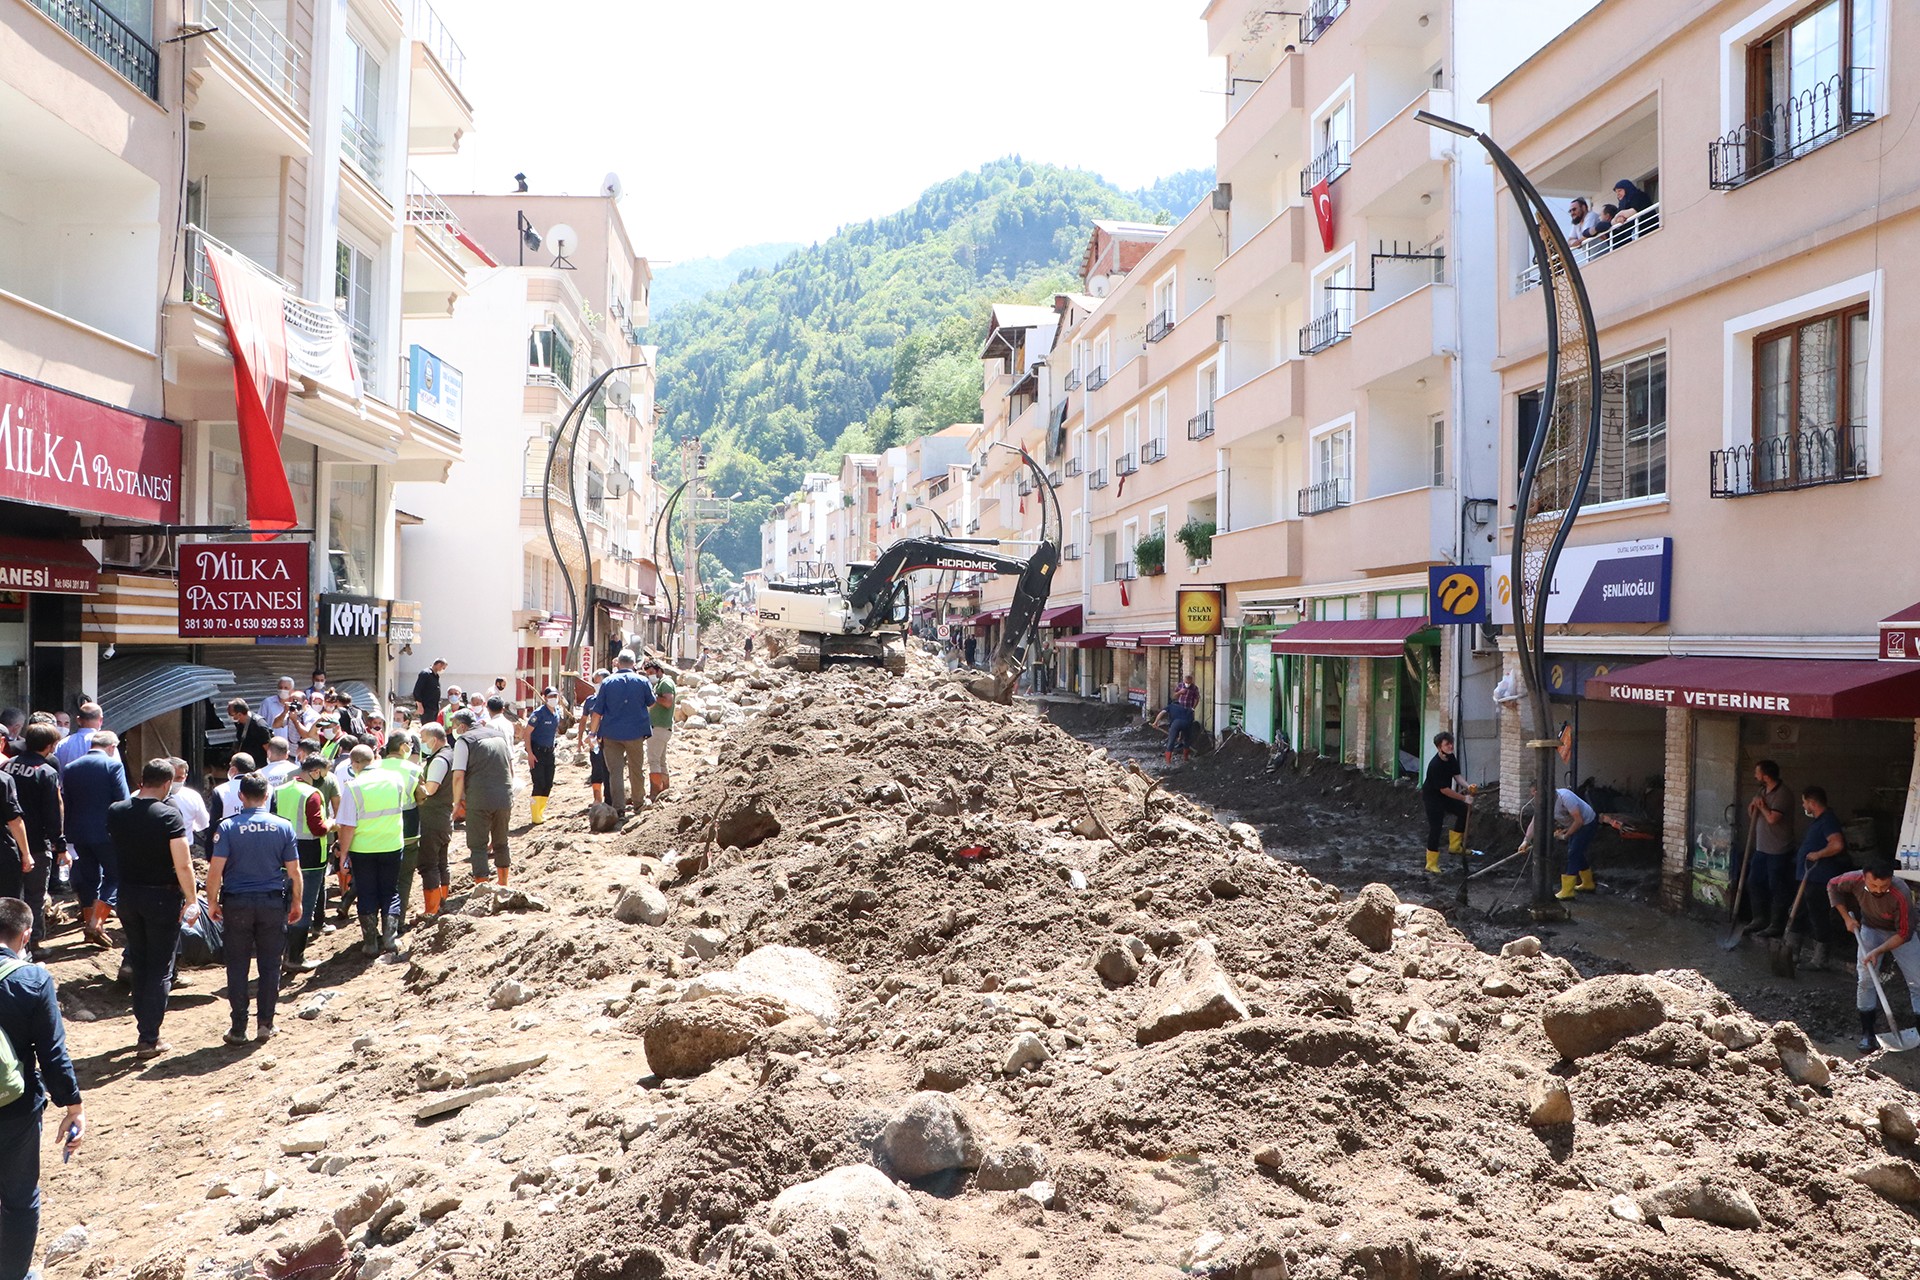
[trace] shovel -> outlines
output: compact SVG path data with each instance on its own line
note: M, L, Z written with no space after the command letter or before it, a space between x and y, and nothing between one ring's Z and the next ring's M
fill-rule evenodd
M1797 964L1800 936L1794 930L1808 880L1804 877L1800 882L1787 917L1787 924L1783 936L1775 942L1770 958L1771 971L1777 976L1792 978L1797 976Z
M1879 1047L1885 1052L1904 1052L1920 1048L1920 1028L1910 1028L1903 1030L1893 1029L1876 1037ZM1869 964L1865 959L1865 952L1863 947L1860 952L1860 963L1867 967L1883 1013L1890 1028L1898 1028L1879 977L1877 959Z
M1738 911L1754 857L1757 838L1757 825L1750 825L1747 847L1730 912L1731 927L1729 936L1718 944L1723 951L1735 950L1743 939L1744 933L1738 920Z

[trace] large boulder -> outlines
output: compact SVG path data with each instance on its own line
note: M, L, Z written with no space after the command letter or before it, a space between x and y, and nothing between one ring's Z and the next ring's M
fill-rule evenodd
M747 1052L768 1028L760 1013L724 998L709 998L661 1005L649 1013L639 1027L648 1064L656 1075L673 1077L699 1075L720 1062Z
M1765 1223L1747 1192L1725 1174L1714 1172L1682 1178L1654 1188L1640 1196L1639 1206L1647 1218L1690 1218L1738 1229L1757 1229Z
M772 944L751 951L730 969L700 975L688 982L683 999L693 1001L713 996L731 996L776 1001L790 1016L809 1015L825 1026L832 1026L842 1014L837 989L841 971L831 962L804 949Z
M823 1269L806 1268L805 1275L854 1274L852 1259L858 1258L858 1274L889 1280L937 1280L947 1274L940 1242L906 1193L870 1164L837 1168L816 1179L786 1188L769 1204L767 1231L791 1258L823 1260Z
M1392 947L1394 925L1399 902L1392 889L1385 885L1375 883L1364 886L1347 913L1345 925L1349 933L1373 952L1386 952Z
M1636 975L1607 975L1582 982L1548 1000L1542 1011L1543 1029L1554 1047L1566 1059L1576 1059L1606 1050L1623 1039L1649 1031L1665 1022L1666 1008L1652 980Z
M643 880L624 891L614 906L614 917L623 923L640 925L657 926L665 922L671 907L664 894L652 882Z
M952 1170L978 1168L982 1157L969 1118L948 1095L928 1090L916 1094L888 1120L878 1139L879 1152L886 1165L897 1177L911 1181Z
M1136 1023L1136 1039L1142 1045L1157 1043L1190 1031L1215 1028L1251 1016L1244 999L1220 964L1212 942L1202 939L1189 943L1176 961L1161 973Z

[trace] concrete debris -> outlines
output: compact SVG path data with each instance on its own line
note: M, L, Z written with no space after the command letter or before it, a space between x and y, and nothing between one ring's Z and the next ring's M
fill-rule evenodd
M283 1154L290 1155L310 1154L324 1150L332 1141L333 1127L329 1119L319 1115L302 1120L282 1131L277 1143Z
M1920 1132L1907 1106L1899 1101L1885 1101L1880 1104L1877 1111L1879 1127L1883 1135L1897 1142L1911 1144L1920 1138Z
M1540 938L1530 935L1525 935L1505 943L1502 947L1500 954L1502 958L1531 958L1541 955L1542 945Z
M1219 1027L1251 1017L1245 1000L1219 962L1214 943L1203 939L1189 943L1176 962L1160 974L1136 1023L1136 1039L1142 1045L1154 1044L1188 1032Z
M477 1087L429 1097L415 1108L415 1120L423 1122L461 1110L483 1099L495 1096L499 1091L496 1085L484 1084Z
M615 904L613 912L615 919L627 924L654 926L662 925L668 917L670 906L664 894L652 882L644 880L625 889Z
M1869 1188L1890 1201L1904 1205L1920 1205L1920 1170L1908 1161L1894 1157L1887 1157L1869 1162L1849 1171L1848 1176L1854 1181Z
M681 1077L699 1075L720 1062L747 1052L767 1032L767 1020L758 1012L726 997L714 996L658 1006L642 1018L639 1029L649 1067L659 1076Z

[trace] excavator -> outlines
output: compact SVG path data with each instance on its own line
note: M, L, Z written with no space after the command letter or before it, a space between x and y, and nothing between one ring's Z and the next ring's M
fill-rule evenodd
M849 564L844 585L836 575L806 581L765 584L758 599L758 621L796 632L795 665L800 671L817 671L832 662L876 665L898 675L906 666L906 626L911 614L910 574L921 570L1009 575L1019 579L1003 625L1002 640L992 656L987 673L968 682L973 694L989 701L1008 702L1023 666L1021 654L1047 603L1060 556L1058 541L1043 537L1030 556L1020 558L1000 552L999 538L906 537L887 546L873 562ZM1029 457L1026 464L1047 481Z

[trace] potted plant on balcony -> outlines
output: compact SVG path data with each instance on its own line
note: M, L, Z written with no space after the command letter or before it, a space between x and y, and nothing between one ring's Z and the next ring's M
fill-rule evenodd
M1205 563L1210 557L1211 545L1216 529L1216 523L1211 520L1201 520L1196 517L1191 517L1177 530L1175 536L1186 551L1191 561L1196 564Z
M1134 558L1139 574L1143 576L1155 576L1165 573L1165 558L1166 541L1164 533L1154 533L1139 540L1135 545Z

